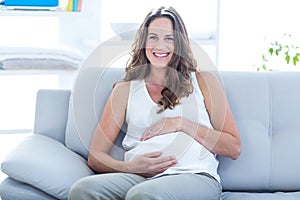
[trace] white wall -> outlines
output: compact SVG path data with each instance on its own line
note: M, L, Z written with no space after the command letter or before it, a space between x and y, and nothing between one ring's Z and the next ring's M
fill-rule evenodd
M81 51L87 56L93 48L100 43L100 38L101 14L100 9L101 11L101 5L100 0L89 0L85 1L83 0L82 10L81 12L61 13L64 15L60 15L60 42L72 47L76 48Z

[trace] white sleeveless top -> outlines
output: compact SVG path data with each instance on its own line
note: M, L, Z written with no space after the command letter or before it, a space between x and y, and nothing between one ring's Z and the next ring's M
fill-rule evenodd
M169 168L162 173L155 176L155 177L167 174L190 173L199 173L204 172L209 174L220 182L220 176L217 174L218 162L214 154L209 151L189 135L182 132L175 132L153 137L145 141L140 141L141 136L148 127L160 119L167 117L172 117L181 116L209 128L212 128L208 114L204 103L204 99L199 87L198 84L195 73L192 73L192 79L194 90L188 97L182 98L180 104L176 105L173 110L168 109L158 114L156 113L160 108L151 98L149 94L144 80L137 80L131 81L126 115L127 129L127 133L122 144L126 151L125 156L125 161L131 161L143 154L155 151L162 151L164 155L171 155L176 157L178 162L175 166Z

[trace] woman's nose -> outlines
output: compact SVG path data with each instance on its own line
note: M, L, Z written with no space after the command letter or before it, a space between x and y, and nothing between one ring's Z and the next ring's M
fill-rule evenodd
M155 48L159 49L163 49L167 46L166 45L163 39L161 39L157 40L157 42Z

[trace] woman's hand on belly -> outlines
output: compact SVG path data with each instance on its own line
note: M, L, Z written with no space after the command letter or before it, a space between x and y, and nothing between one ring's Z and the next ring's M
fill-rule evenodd
M135 159L129 163L130 172L141 175L148 178L156 175L177 164L177 161L175 157L171 156L161 156L163 152L158 151L154 151L156 152L147 153L140 156Z
M181 121L181 117L170 117L168 118L164 118L158 121L147 128L143 134L141 138L141 141L144 141L149 139L155 136L161 135L169 133L173 133L179 131L180 129Z

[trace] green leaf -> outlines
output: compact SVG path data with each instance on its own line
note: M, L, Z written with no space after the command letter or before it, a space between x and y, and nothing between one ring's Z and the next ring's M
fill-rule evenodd
M298 61L299 63L299 58L298 57L300 54L298 52L293 58L293 63L295 67L297 63Z
M275 53L278 57L280 51L282 50L280 49L276 49Z
M267 70L266 67L265 63L264 65L263 63L262 68L265 70Z
M272 49L271 47L269 50L270 55L272 55L274 51L273 47Z
M290 57L288 53L286 51L286 55L285 59L287 63L288 65L290 61Z
M268 61L265 55L263 53L262 58L262 59L264 62L268 62Z

